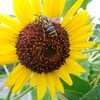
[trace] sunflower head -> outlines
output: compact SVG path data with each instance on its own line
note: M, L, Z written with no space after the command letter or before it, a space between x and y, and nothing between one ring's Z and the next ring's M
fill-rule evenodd
M68 35L65 29L61 27L61 24L55 23L51 23L50 21L45 23L37 20L32 23L27 25L20 33L18 36L17 42L16 45L17 54L21 63L34 72L42 73L43 72L48 73L60 68L65 62L66 58L70 57L69 56L69 42ZM49 33L53 32L53 31L57 33L57 36L51 37L53 36ZM49 30L51 31L48 31Z

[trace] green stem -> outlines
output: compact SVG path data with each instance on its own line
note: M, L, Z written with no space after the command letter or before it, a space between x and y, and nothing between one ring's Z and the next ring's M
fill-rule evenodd
M100 58L100 54L96 55L93 59L92 57L91 61L92 62L98 58L99 56Z
M100 49L91 49L89 50L83 51L81 52L86 53L96 51L100 51Z
M32 87L30 87L23 92L17 96L11 99L12 100L18 100L19 99L31 90L34 88Z
M90 81L90 85L93 85L94 84L96 79L92 79L94 80L91 82Z
M100 71L99 73L94 84L94 86L96 86L100 79Z
M64 97L61 93L57 91L57 95L60 100L68 100L68 99Z
M13 88L13 85L10 89L6 98L6 100L10 100L11 92Z
M9 72L6 66L7 65L3 65L4 68L7 75L9 76Z

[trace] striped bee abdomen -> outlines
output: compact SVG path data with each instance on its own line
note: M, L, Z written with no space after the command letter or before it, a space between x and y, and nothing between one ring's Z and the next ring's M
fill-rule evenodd
M45 27L47 31L47 33L48 31L51 37L57 36L57 33L53 25L52 24L49 24L45 25Z

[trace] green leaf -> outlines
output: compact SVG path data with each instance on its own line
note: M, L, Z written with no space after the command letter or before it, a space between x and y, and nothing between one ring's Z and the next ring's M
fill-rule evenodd
M84 0L82 5L80 6L84 9L86 9L87 5L91 0Z
M86 24L89 25L87 24L91 24L95 17L91 17Z
M90 68L90 62L89 64L88 60L78 60L78 62L86 71L86 73L84 73L79 77L82 78L84 80L89 81L88 78L89 74L90 76L90 71L89 66Z
M100 71L100 65L95 64L94 66L92 63L91 68L91 70L97 73L98 72Z
M79 100L79 97L80 99L83 95L79 93L70 91L64 91L67 93L63 95L69 100Z
M4 68L0 66L0 75L5 74L6 74Z
M74 75L71 75L72 81L73 81L73 85L71 86L70 86L66 83L63 81L62 82L64 86L65 91L71 91L77 93L79 93L83 95L90 91L92 88L90 84L86 81L81 79L78 77Z
M31 92L32 100L37 100L37 88L34 88Z
M37 88L34 88L31 93L32 97L32 100L37 100ZM44 96L42 100L51 100L51 98L48 90L47 90L45 95Z
M95 28L94 30L94 34L92 34L96 37L100 38L100 28L98 29Z
M81 98L79 99L82 100L100 100L100 84L98 85L86 94Z
M63 17L66 13L73 5L77 0L66 0L66 2L62 15ZM87 5L91 0L84 0L83 3L80 8L86 9Z
M22 88L20 92L24 92L28 87L29 89L29 84L26 85Z
M66 0L66 2L62 15L63 17L66 13L72 6L76 1L77 0Z
M49 90L47 90L45 95L42 100L52 100L50 95Z

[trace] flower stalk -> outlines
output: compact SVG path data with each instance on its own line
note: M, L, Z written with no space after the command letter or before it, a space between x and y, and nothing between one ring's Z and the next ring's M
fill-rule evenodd
M7 65L3 65L4 68L7 75L9 76L9 72L6 66Z
M95 81L94 86L95 87L98 83L100 79L100 71Z
M6 98L6 100L12 100L10 99L11 95L11 92L13 88L13 85L10 89Z
M61 93L57 91L57 95L60 100L68 100L68 99L64 97Z
M86 53L96 51L100 51L100 49L92 49L83 51L81 52Z
M33 87L31 87L27 88L24 92L21 93L17 96L11 99L14 100L18 100L19 99L27 93L33 89Z

